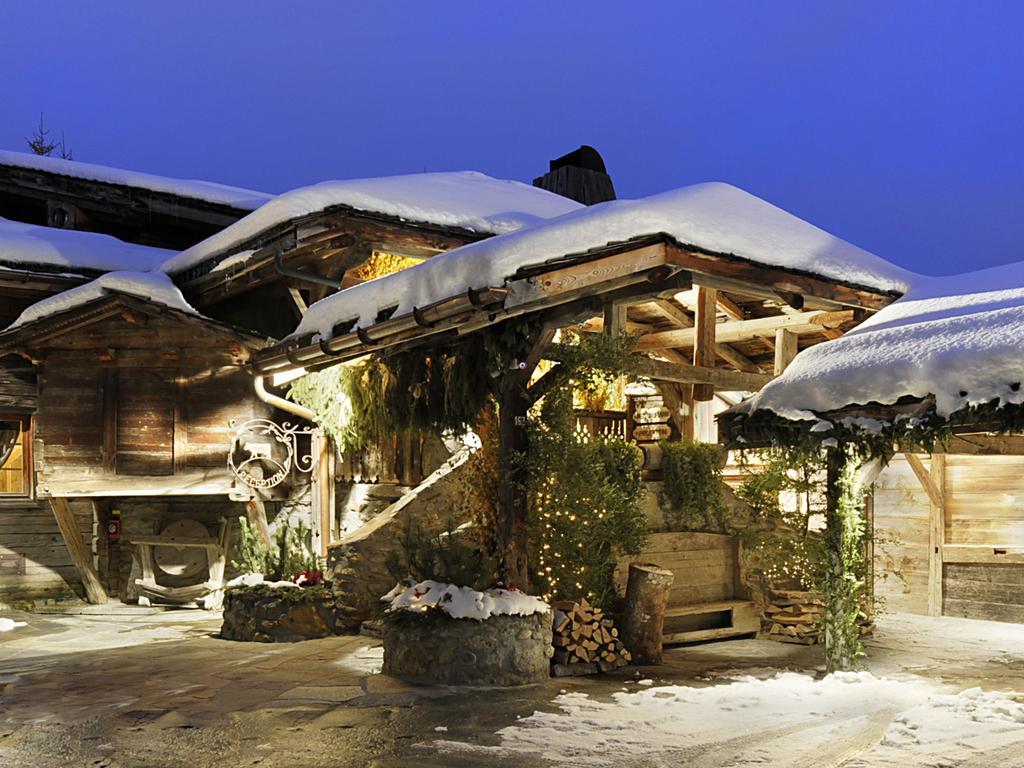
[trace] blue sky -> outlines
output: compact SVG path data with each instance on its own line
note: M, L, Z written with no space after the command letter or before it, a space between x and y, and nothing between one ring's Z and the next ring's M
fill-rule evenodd
M77 160L277 191L325 179L466 168L528 181L545 170L548 160L587 142L602 151L621 197L635 197L710 179L732 182L897 263L923 272L946 273L1023 259L1024 221L1024 47L1020 43L1024 4L1007 2L730 2L401 2L376 3L228 1L153 3L6 0L2 8L0 148L20 149L43 111L51 128L63 129Z

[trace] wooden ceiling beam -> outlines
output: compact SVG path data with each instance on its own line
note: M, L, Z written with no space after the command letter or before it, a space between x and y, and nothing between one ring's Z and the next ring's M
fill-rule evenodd
M716 338L719 343L749 340L774 335L777 329L784 328L796 334L814 333L819 332L824 328L835 328L854 319L854 310L808 312L791 315L784 315L721 323L715 328ZM641 350L671 347L693 347L697 334L695 327L654 333L641 337L637 348Z

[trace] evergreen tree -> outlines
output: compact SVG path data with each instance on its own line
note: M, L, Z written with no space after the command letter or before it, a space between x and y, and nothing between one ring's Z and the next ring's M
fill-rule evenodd
M52 156L56 150L59 157L63 159L72 159L72 151L66 146L63 131L59 142L49 140L50 130L45 127L43 114L41 112L39 126L26 141L33 154L44 156Z

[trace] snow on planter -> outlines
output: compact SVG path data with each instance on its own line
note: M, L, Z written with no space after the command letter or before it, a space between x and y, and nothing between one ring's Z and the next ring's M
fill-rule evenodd
M482 621L494 616L508 615L527 616L550 611L550 607L541 598L518 591L495 588L481 592L465 587L428 580L408 586L400 584L380 599L389 604L387 611L401 611L424 612L434 607L456 619L473 619Z
M356 327L372 326L381 310L398 305L395 317L473 289L503 286L518 270L614 243L665 233L680 244L719 254L733 256L766 266L786 268L876 290L903 293L916 276L732 185L706 182L635 200L617 200L586 207L508 234L453 249L403 271L343 290L312 305L293 336L315 333L328 339L335 324L356 320Z
M516 181L496 179L474 171L461 172L430 173L338 181L329 181L290 191L276 197L256 211L164 263L160 268L171 274L176 274L242 244L270 228L299 217L339 207L396 217L409 222L437 226L458 228L486 234L506 233L582 207L579 203L556 194Z
M412 682L427 684L512 686L538 683L549 679L552 650L552 622L549 606L540 599L515 590L492 589L481 592L466 587L426 580L412 585L400 584L381 599L388 604L383 627L384 673Z
M252 190L197 180L183 180L82 162L18 152L0 150L0 165L36 170L63 176L131 187L247 210L252 210L272 199L272 195Z
M180 291L164 273L156 272L115 271L105 274L90 282L39 301L27 307L8 328L12 329L63 312L115 293L123 293L170 308L197 315L199 314L184 298Z
M154 267L169 258L174 252L169 250L127 243L108 235L33 225L0 218L0 266L27 269L34 267L61 268L70 273L80 270L106 271L125 270L146 270Z
M740 406L747 413L765 409L790 420L816 420L813 431L827 431L830 423L818 421L817 413L855 404L891 404L905 396L925 398L933 394L938 415L944 417L963 408L998 400L1002 405L1024 403L1024 261L961 275L921 278L907 294L840 338L803 350L782 375ZM883 426L877 421L870 423L850 423L845 425L876 433Z

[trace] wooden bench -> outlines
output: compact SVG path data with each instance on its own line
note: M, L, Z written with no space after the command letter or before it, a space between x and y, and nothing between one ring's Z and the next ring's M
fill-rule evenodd
M680 644L755 635L760 629L760 617L755 602L747 600L725 600L669 607L665 614L664 644Z

